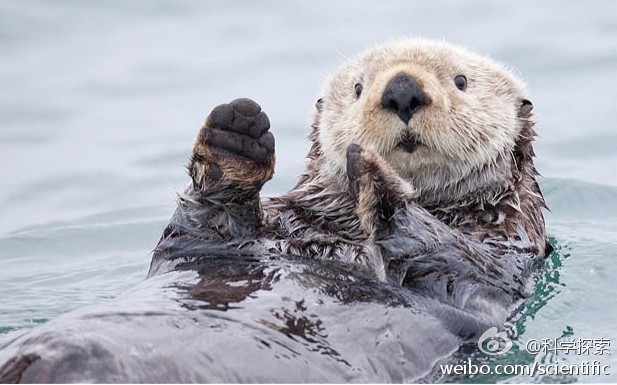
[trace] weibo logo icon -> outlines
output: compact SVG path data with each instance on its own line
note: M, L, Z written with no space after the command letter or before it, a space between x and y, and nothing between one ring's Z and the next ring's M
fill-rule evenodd
M511 349L513 344L511 338L517 338L517 329L513 324L506 322L504 325L505 330L500 332L499 333L497 327L492 327L485 331L480 337L478 341L478 348L484 353L490 355L499 355L507 353Z

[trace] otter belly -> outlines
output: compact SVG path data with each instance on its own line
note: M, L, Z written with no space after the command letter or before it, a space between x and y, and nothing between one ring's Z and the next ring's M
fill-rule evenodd
M148 279L132 291L108 303L75 311L28 332L10 342L0 350L0 382L334 382L409 382L425 376L438 360L458 349L461 339L452 332L449 323L474 325L474 318L467 319L454 309L401 288L376 281L361 271L341 264L324 261L234 257L201 258L180 266L175 271Z

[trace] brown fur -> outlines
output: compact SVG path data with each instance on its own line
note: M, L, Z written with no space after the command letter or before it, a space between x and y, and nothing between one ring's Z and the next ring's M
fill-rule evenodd
M274 171L274 141L267 117L255 102L242 98L215 108L198 134L188 168L193 183L178 198L178 207L155 250L149 276L176 271L151 280L127 295L101 306L67 315L14 339L0 351L0 382L295 382L304 374L318 382L415 382L462 343L475 341L490 327L501 326L527 291L531 276L548 250L542 211L545 206L534 165L532 107L522 83L502 67L485 58L443 43L408 39L376 47L350 60L326 83L315 108L308 165L296 186L286 194L261 201L258 192ZM393 82L417 96L394 105L384 102ZM463 75L467 77L467 89L453 80ZM358 321L341 326L342 316Z
M259 201L258 190L273 175L274 155L263 163L256 163L215 147L208 139L212 124L206 124L199 134L189 169L194 183L181 197L178 210L155 252L150 274L160 271L164 260L170 261L168 248L177 246L187 234L202 241L205 248L229 247L256 253L273 252L352 263L369 268L380 279L407 286L468 310L481 308L490 313L497 302L507 306L523 295L530 269L537 257L545 255L547 242L542 211L545 204L535 179L537 175L533 162L531 107L522 83L498 64L457 47L423 40L403 40L372 49L350 61L326 83L315 109L307 169L293 189L282 196ZM401 72L412 76L427 94L427 102L406 124L380 104L380 96L391 79ZM410 134L417 139L418 147L414 152L402 151L398 143ZM456 89L451 79L461 73L467 75L469 86L465 92ZM354 83L363 83L362 95L354 93Z

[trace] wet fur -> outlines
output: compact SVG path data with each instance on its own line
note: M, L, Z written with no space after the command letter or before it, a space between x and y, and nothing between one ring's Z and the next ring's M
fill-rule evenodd
M484 325L501 325L515 302L525 296L530 274L548 250L542 210L546 206L536 180L532 142L535 135L530 106L522 83L496 63L449 44L420 40L404 40L371 49L348 63L328 81L315 108L308 166L293 189L281 196L260 201L259 189L273 175L274 155L261 163L213 149L207 138L212 119L208 120L198 136L189 168L194 183L179 197L178 208L155 251L150 276L175 268L188 246L198 241L201 254L230 249L254 254L279 253L353 263L372 271L375 277L430 296L475 316ZM378 98L389 78L402 72L415 76L429 96L431 102L415 115L407 126L393 114L378 108ZM409 155L395 148L398 142L407 134L415 134L422 148ZM448 81L463 70L469 78L468 94L461 94ZM353 84L364 82L364 91L359 98L353 93ZM478 330L459 332L468 337L477 334Z
M420 40L403 40L372 49L350 61L327 82L315 107L308 164L297 185L283 196L261 200L258 193L274 172L274 142L267 117L256 103L242 98L214 109L197 136L188 167L192 182L178 198L178 207L154 252L149 275L142 287L105 305L74 312L24 334L0 347L0 382L330 382L415 382L465 341L474 341L490 327L501 326L519 300L526 295L532 274L549 250L542 213L545 204L536 181L532 143L534 134L530 103L520 81L494 62L446 44ZM405 124L394 114L378 106L378 100L389 78L401 72L414 76L431 100ZM466 93L459 92L451 82L463 70L470 81ZM420 146L412 153L400 149L398 142L412 135ZM341 325L341 313L358 321ZM356 83L364 84L360 97L353 91Z

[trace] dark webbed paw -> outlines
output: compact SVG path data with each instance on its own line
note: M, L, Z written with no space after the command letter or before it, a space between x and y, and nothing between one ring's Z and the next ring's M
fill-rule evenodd
M369 236L374 236L379 231L386 227L391 216L397 211L416 198L416 193L410 183L401 178L396 172L386 161L373 151L361 148L358 144L352 144L347 147L347 157L346 170L348 179L349 193L356 203L356 211L363 227Z
M357 201L359 192L359 179L362 166L362 160L361 155L362 149L359 145L355 144L350 144L347 149L347 162L346 166L349 185L349 191L354 200Z
M210 190L214 184L227 186L241 190L259 190L264 183L272 177L274 166L274 153L275 141L273 135L269 132L270 124L268 117L257 103L250 99L242 98L218 106L212 110L199 134L195 143L189 169L195 188L202 191Z
M269 155L274 154L274 137L269 131L270 123L268 118L259 105L250 99L244 98L235 100L230 103L217 106L211 113L206 124L210 129L206 131L205 139L213 147L231 152L237 155L242 156L262 164L266 162Z

